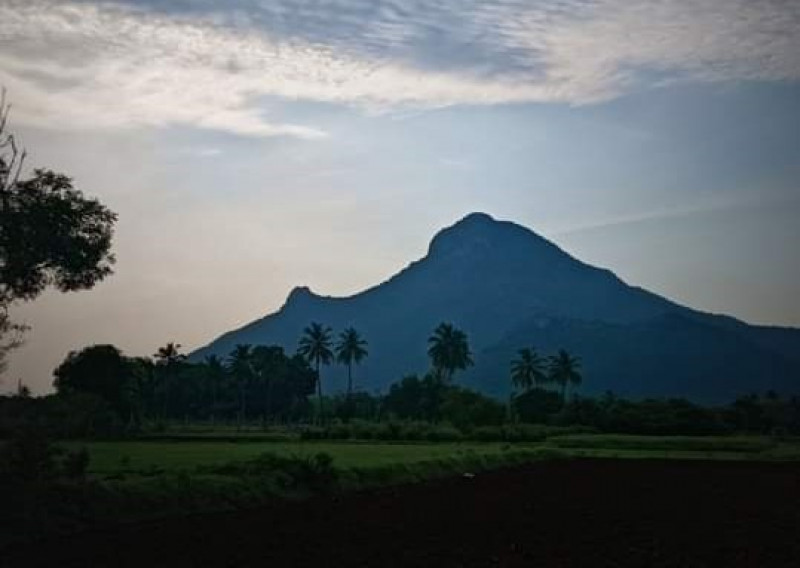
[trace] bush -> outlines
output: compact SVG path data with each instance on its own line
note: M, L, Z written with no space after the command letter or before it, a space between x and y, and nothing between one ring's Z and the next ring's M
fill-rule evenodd
M506 414L506 408L496 400L471 390L455 387L448 387L441 408L441 415L443 419L451 423L463 431L476 427L502 424Z
M332 489L335 485L337 477L332 458L329 454L322 452L309 456L283 456L271 453L264 453L250 460L231 462L223 465L201 466L197 468L197 472L237 477L256 477L269 484L281 490L287 490L303 492L326 492Z
M90 459L88 451L84 448L71 452L66 452L53 444L44 427L28 426L19 430L7 443L0 445L0 479L12 483L34 483L55 480L85 481Z
M24 482L33 482L55 477L57 473L57 467L56 456L58 452L51 442L44 429L32 426L18 430L12 438L1 448L0 457L0 478L11 481Z
M514 397L513 404L515 414L521 422L528 423L542 424L548 422L552 416L562 410L563 403L560 395L556 392L539 388L535 388Z
M381 423L373 423L361 421L354 421L347 424L335 423L325 427L308 427L300 431L300 437L304 440L366 440L389 441L428 441L433 442L458 441L464 438L462 432L449 423L433 424L425 422L411 421L403 422L393 421Z
M88 468L90 461L90 456L88 451L85 447L78 450L66 453L63 458L61 464L61 469L65 477L69 479L82 481L86 479Z

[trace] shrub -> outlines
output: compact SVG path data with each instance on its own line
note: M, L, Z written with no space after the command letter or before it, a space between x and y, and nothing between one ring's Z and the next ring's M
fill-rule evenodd
M332 458L329 454L321 452L310 456L284 456L271 453L264 453L250 460L236 461L221 465L201 466L197 468L197 472L237 477L258 477L264 482L281 490L288 490L304 492L326 492L334 488L337 477Z
M84 447L75 451L67 452L64 456L61 463L61 470L65 478L76 480L85 480L90 460L90 456L87 449Z

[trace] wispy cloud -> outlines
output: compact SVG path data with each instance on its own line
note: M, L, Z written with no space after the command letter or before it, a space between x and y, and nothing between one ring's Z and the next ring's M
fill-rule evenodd
M595 103L667 81L800 80L800 3L776 0L551 0L540 2L517 0L443 0L434 4L417 0L292 0L204 2L177 9L174 3L11 0L0 5L0 81L10 88L19 105L18 119L41 126L67 128L110 128L183 124L252 136L286 135L313 138L326 135L313 125L285 124L275 117L279 108L264 100L308 100L347 104L375 111L424 109L451 105L532 102Z

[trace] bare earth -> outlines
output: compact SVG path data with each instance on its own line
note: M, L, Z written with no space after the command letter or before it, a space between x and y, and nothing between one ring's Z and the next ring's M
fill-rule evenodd
M800 566L800 464L786 464L613 460L551 461L477 476L473 479L460 478L235 513L211 514L118 528L17 546L0 554L1 566L313 566L317 568L352 566L650 566L735 567Z

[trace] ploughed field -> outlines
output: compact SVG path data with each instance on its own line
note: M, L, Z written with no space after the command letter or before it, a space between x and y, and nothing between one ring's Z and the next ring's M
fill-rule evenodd
M537 462L529 465L456 478L287 503L254 510L198 515L119 527L10 547L0 559L0 565L14 566L474 566L800 566L800 464L747 461L568 459Z

